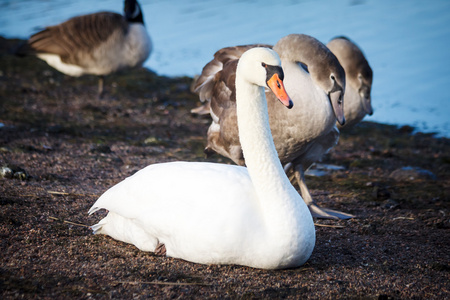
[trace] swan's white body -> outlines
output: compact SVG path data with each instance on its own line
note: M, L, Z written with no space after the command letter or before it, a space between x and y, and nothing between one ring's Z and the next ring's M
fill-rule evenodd
M247 168L220 164L179 162L151 165L113 187L102 195L92 207L90 213L102 208L108 209L110 213L93 228L96 233L108 234L116 239L131 243L146 251L154 251L158 244L164 244L168 256L205 264L236 264L268 269L295 267L304 263L311 255L315 242L315 231L311 215L307 207L286 176L277 155L270 131L264 89L265 69L261 66L261 62L272 65L281 65L275 52L265 48L254 48L244 54L239 62L236 78L237 110L241 144L246 158Z

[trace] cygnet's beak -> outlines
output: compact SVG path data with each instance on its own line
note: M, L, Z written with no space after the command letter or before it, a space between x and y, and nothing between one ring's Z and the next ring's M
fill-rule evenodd
M345 125L344 109L343 92L339 90L336 91L332 92L329 94L329 98L332 105L335 116L337 120L340 125Z

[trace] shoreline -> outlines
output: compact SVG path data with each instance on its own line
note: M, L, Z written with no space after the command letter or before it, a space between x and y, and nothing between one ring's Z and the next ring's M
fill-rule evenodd
M421 130L417 127L413 125L409 124L401 124L385 122L380 122L375 120L371 120L367 115L364 121L367 122L378 123L380 124L396 126L399 128L404 127L409 127L413 128L412 133L416 133L431 134L435 135L437 138L445 138L450 139L450 132L441 131L437 130ZM17 44L21 42L25 42L25 40L19 37L6 37L0 35L0 53L4 54L11 50ZM166 78L176 79L181 78L192 78L196 76L186 75L172 76L164 75L160 75L153 70L143 65L143 69L147 70L152 73L159 77ZM200 73L203 66L199 66L198 73ZM374 113L376 115L376 109ZM152 59L151 57L148 59ZM212 59L212 53L211 56Z
M203 152L210 118L192 116L189 110L199 104L198 96L190 92L191 77L161 77L143 68L106 77L105 83L105 99L97 100L97 79L94 75L72 78L55 71L44 62L32 57L20 58L6 54L4 41L0 38L0 122L6 125L0 128L0 167L4 175L0 177L0 248L1 254L0 283L2 299L32 298L99 299L119 298L192 299L204 298L369 299L450 299L448 279L450 268L450 138L438 138L426 133L412 133L414 128L366 122L342 133L338 144L323 159L321 163L339 166L322 176L307 176L306 182L315 200L322 206L356 214L356 219L334 221L316 220L316 246L309 261L300 268L274 271L237 266L195 264L172 258L156 256L102 235L93 235L87 227L101 219L102 215L88 216L87 212L98 196L113 185L149 164L176 160L233 163L218 155L206 159Z

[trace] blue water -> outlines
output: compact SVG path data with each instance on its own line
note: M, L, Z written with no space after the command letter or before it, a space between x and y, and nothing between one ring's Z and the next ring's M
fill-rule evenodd
M373 95L374 115L365 120L400 125L411 125L424 132L436 132L441 136L450 137L450 108L447 91L450 84L450 0L424 0L296 0L287 1L251 0L243 1L197 0L185 1L141 0L146 24L154 43L154 51L145 66L162 75L175 76L184 75L193 76L201 72L202 67L212 58L213 53L221 47L253 43L265 43L274 44L281 37L291 33L303 33L311 35L326 43L334 36L345 35L354 40L363 50L374 72ZM122 0L82 0L76 1L54 0L2 0L0 4L0 36L26 38L40 28L62 22L72 16L104 10L122 12Z

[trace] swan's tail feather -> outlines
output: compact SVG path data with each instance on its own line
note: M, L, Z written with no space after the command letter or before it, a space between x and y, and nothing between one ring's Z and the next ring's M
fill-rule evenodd
M99 234L102 228L106 223L104 220L101 220L100 222L94 225L93 225L89 227L93 230L93 234Z
M93 230L93 234L97 234L101 233L102 227L107 223L104 218L102 220L97 223L97 224L90 226L90 230L91 228ZM103 208L100 207L97 207L93 206L88 212L89 216L90 215Z
M100 207L93 207L95 206L91 207L89 211L88 210L88 215L90 215L101 209Z

